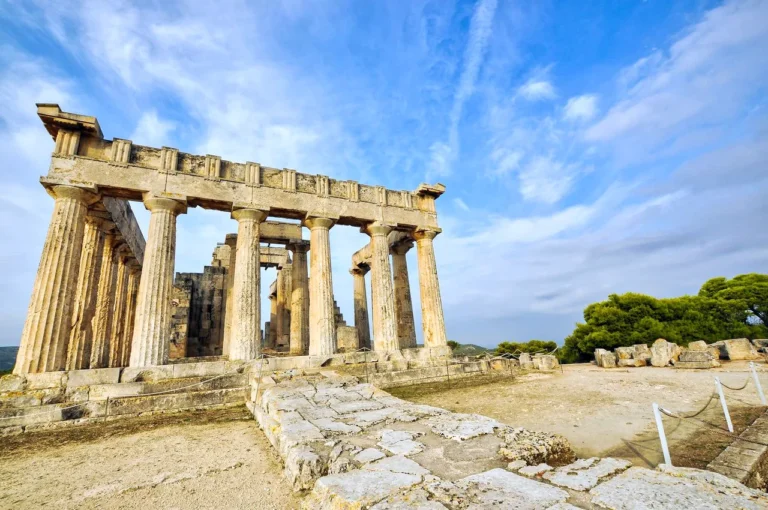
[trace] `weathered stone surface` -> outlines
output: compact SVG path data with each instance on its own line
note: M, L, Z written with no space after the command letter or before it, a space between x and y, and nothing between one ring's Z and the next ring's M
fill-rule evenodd
M429 500L429 494L423 489L417 488L403 493L399 493L386 499L371 507L371 510L440 510L447 510L447 507L438 502Z
M550 371L554 370L560 366L556 356L552 355L541 355L533 357L535 366L540 370L545 371Z
M592 458L590 459L583 459L569 465L558 468L551 472L543 474L543 478L556 485L567 488L580 491L588 490L596 486L600 479L610 476L631 467L632 463L624 459L606 458L602 459Z
M634 466L621 474L597 486L590 491L592 503L604 508L624 510L688 508L693 509L763 509L768 507L768 499L765 494L745 487L719 474L705 471L680 468L666 469L664 473Z
M104 368L102 369L78 370L68 371L68 378L67 387L72 388L82 386L87 386L101 384L112 384L120 382L119 381L122 368Z
M607 368L615 368L617 363L617 359L615 354L607 351L601 354L601 361L600 366Z
M768 339L752 339L751 341L755 348L760 352L765 352L768 347Z
M4 376L0 377L0 392L13 391L19 391L23 390L26 384L26 377L19 375L9 374Z
M738 339L726 340L724 342L724 348L728 359L733 360L748 360L763 359L755 349L753 345L745 338Z
M494 469L489 471L470 476L457 481L455 485L463 489L472 500L474 508L480 508L503 507L509 504L511 508L530 509L546 509L556 504L565 502L569 496L567 492L561 489L517 475L503 469Z
M650 359L651 355L651 352L647 344L633 344L634 353L633 357L637 359Z
M632 359L635 352L634 347L618 347L614 350L619 360L626 359Z
M646 361L643 359L618 359L618 367L637 367L646 366Z
M31 390L53 388L64 386L67 384L67 372L46 372L44 373L30 373L26 375L26 389Z
M522 468L527 466L526 462L522 460L518 460L508 463L507 468L507 469L511 471L515 471L515 472Z
M383 472L363 470L354 470L347 473L326 476L319 479L315 484L311 494L303 503L303 507L307 509L344 509L363 508L374 504L392 495L417 484L423 480L421 476L402 473Z
M534 466L527 466L520 468L517 472L522 475L533 478L540 476L554 469L546 463L542 463Z
M429 418L425 423L430 427L432 431L441 436L457 441L461 441L486 434L492 434L496 429L505 427L504 425L495 420L480 415L472 414L467 414L449 413L451 414L440 415Z
M413 455L424 450L424 446L422 443L412 440L420 434L406 431L396 431L388 429L384 429L379 434L380 440L377 445L395 455Z
M678 363L681 362L696 362L711 363L712 359L711 355L708 351L704 350L694 351L688 350L684 350L680 355Z
M531 355L527 353L522 353L520 356L519 360L521 369L526 369L530 370L535 368Z
M165 365L163 366L141 367L128 367L124 369L121 374L121 382L150 382L173 378L174 365Z
M687 349L689 351L707 351L707 347L708 347L705 341L701 340L700 341L696 341L692 342L689 343Z
M498 454L506 460L511 461L523 460L530 465L542 463L547 463L551 465L561 465L569 463L573 460L574 454L568 441L561 436L554 434L529 430L522 428L505 427L501 435L506 445L500 449Z
M431 472L412 460L402 455L394 455L396 456L387 457L365 465L361 469L373 471L379 471L417 475L427 475Z
M679 361L674 364L675 368L684 369L706 369L715 367L720 365L719 363L714 361Z
M662 367L667 366L672 362L677 360L682 349L674 343L668 342L664 339L657 339L651 347L651 364L656 367Z
M611 354L610 351L603 349L599 348L595 350L594 354L596 365L599 367L603 367L602 360L602 356L606 354Z
M362 464L378 460L387 456L384 453L377 449L373 448L368 448L355 455L354 460Z

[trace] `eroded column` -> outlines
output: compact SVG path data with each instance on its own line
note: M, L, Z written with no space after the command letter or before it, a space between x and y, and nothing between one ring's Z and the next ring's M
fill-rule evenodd
M310 247L310 243L305 241L298 241L288 245L288 249L293 252L292 277L291 306L290 337L290 355L307 355L309 348L309 294L307 264L306 254Z
M114 232L114 223L105 225L110 230L105 233L102 251L102 259L98 283L98 291L95 314L92 321L93 333L93 338L90 359L89 368L104 368L108 366L109 358L109 344L113 322L113 301L115 288L117 264L115 250L120 247L118 237Z
M310 230L310 268L311 278L309 284L310 293L309 330L310 340L309 355L330 355L336 352L337 341L334 314L333 289L332 281L329 230L335 223L335 219L308 215L304 222Z
M141 267L138 262L134 259L129 266L129 270L127 288L127 296L122 346L120 356L120 362L118 366L124 367L129 365L130 360L131 344L135 319L136 303L141 272Z
M395 311L397 323L397 335L400 349L411 348L415 348L417 343L416 338L414 318L408 270L407 266L406 253L413 247L413 243L409 241L399 243L391 248L395 302Z
M292 264L285 262L278 271L277 282L277 334L276 339L277 347L289 346L290 342L290 326L291 314L290 310L292 279Z
M438 277L433 244L433 239L440 233L440 229L419 229L414 232L414 238L416 239L420 289L424 343L425 347L439 347L447 345L447 341L444 320Z
M389 257L389 245L387 237L392 228L387 225L372 223L365 228L371 239L371 281L373 316L373 343L375 351L391 351L399 349L395 312L393 283Z
M354 267L349 271L353 276L353 301L355 326L358 331L359 341L359 348L364 348L371 349L370 325L369 320L367 297L365 278L366 270L360 267Z
M68 370L76 370L88 368L90 361L90 355L93 335L92 320L95 313L98 290L98 277L101 265L101 253L103 245L103 234L100 228L103 219L95 216L87 216L85 220L85 227L81 254L77 288L72 317L72 327L69 340L66 368Z
M260 352L260 260L259 247L260 239L259 232L260 224L267 216L267 212L255 209L239 209L232 212L232 217L238 221L237 253L238 257L233 288L233 304L234 312L231 325L231 337L229 347L229 360L250 360L256 358Z
M114 296L112 306L112 325L110 333L108 367L119 367L122 360L121 356L123 349L123 342L125 327L125 315L127 299L127 288L129 271L128 264L130 257L127 247L123 246L120 253L117 254L117 266L115 288Z
M222 353L225 357L229 355L229 346L231 335L231 324L233 312L233 293L234 279L236 264L236 252L237 234L227 234L225 238L225 244L230 247L230 258L227 277L225 313L225 321Z
M14 373L19 374L63 370L66 364L67 348L70 333L73 303L75 299L87 209L89 204L96 200L96 196L84 189L70 186L54 186L50 191L56 200L32 293L15 366Z
M144 206L151 211L150 223L137 299L134 329L131 344L130 367L139 367L166 364L168 360L170 335L171 313L171 294L174 272L177 216L186 212L186 204L181 200L144 194Z

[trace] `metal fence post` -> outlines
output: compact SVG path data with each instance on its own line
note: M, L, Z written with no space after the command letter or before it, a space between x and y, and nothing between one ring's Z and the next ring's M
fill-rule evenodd
M733 433L734 431L733 425L730 417L727 405L721 383L718 377L715 377L715 384L719 394L720 400L726 420L729 432Z
M654 402L652 405L655 419L660 440L665 463L672 468L672 464L665 433L661 415L658 404Z
M753 379L763 406L768 405L767 401L760 382L758 376L754 363L750 361L749 365L752 373Z

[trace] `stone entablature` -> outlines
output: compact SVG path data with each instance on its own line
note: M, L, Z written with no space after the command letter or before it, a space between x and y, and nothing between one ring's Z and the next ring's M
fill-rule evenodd
M141 200L144 192L171 193L186 197L188 205L231 212L234 203L256 203L268 208L272 216L303 219L306 214L315 211L337 218L337 224L361 226L377 220L404 228L437 227L434 200L444 192L444 186L422 184L414 191L390 190L380 186L363 185L355 181L340 181L321 175L304 174L291 169L277 169L250 162L242 163L228 161L212 155L192 155L167 147L159 148L140 146L123 139L104 140L95 118L63 112L55 104L38 104L38 114L50 133L58 139L58 133L77 132L78 143L73 142L53 154L49 176L90 183L98 187L106 187L105 193L133 200Z

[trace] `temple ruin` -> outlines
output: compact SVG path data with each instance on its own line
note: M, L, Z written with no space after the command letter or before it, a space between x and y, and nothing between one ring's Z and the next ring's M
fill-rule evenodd
M405 252L416 244L424 347L444 351L447 342L432 239L440 233L434 201L444 192L444 186L422 184L414 191L399 191L250 163L231 162L214 155L193 155L168 147L156 148L136 145L124 139L105 140L96 117L63 112L57 104L38 104L38 114L55 143L48 174L39 181L56 201L32 294L14 373L19 374L112 367L144 367L168 364L170 357L223 356L230 360L253 360L264 351L295 356L326 356L367 348L382 353L417 347ZM237 233L227 235L203 273L174 273L176 218L191 206L227 212L237 223ZM369 236L371 242L351 257L354 280L354 326L347 326L335 303L332 281L329 230L336 225L354 226ZM277 267L279 276L270 289L271 314L262 333L260 268ZM146 243L128 201L140 201L152 212ZM369 272L373 311L368 312L365 276ZM303 226L310 230L309 241L302 239ZM282 218L293 222L272 221L268 218Z

